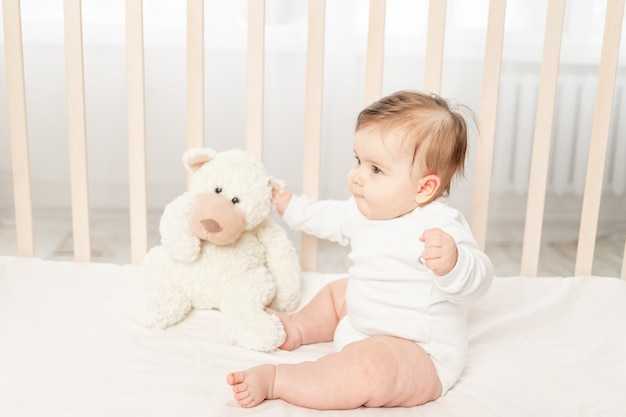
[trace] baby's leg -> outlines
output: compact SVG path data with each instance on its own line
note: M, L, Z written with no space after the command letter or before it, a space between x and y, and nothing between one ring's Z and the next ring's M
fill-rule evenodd
M442 388L433 364L427 353L415 342L388 336L375 336L346 346L342 351L324 357L314 362L305 362L294 365L263 365L246 371L231 373L228 377L228 383L232 385L235 399L244 407L253 407L265 399L281 398L286 401L300 406L317 409L351 409L363 406L373 407L412 406L419 405L438 398L441 394Z
M347 278L331 282L322 288L309 303L296 313L289 315L269 309L269 313L277 315L283 323L287 336L284 344L280 348L284 350L293 350L303 344L307 344L331 341L338 323L346 315L345 300L345 294L347 283Z

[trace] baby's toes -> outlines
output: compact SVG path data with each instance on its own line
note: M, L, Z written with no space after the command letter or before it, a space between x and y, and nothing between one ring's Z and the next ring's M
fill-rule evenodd
M243 372L232 372L227 375L227 383L232 386L234 386L238 384L241 384L245 379L245 373Z

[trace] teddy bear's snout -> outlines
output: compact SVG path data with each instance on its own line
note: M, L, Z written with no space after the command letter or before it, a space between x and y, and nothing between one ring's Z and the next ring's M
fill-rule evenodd
M217 233L223 230L222 229L222 228L218 222L212 219L205 219L200 221L200 222L205 230L210 233Z

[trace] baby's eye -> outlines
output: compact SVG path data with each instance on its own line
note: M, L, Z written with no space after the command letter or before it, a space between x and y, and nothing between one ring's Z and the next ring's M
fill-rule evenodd
M376 166L372 166L372 169L371 169L374 174L377 174L382 173L382 170Z
M238 197L233 197L231 200L232 204L235 205L239 203L240 201Z
M358 156L355 155L355 157L354 155L357 165L361 165L361 162Z
M222 193L223 189L220 187L216 187L214 191L215 191L216 194L218 194Z

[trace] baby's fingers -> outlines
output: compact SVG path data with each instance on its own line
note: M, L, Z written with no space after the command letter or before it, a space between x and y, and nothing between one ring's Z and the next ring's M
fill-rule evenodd
M445 233L441 229L437 228L432 228L428 229L425 229L420 238L420 241L426 243L427 241L440 240L441 238Z

